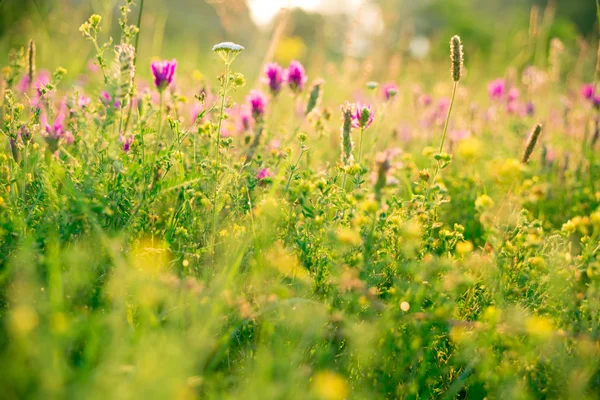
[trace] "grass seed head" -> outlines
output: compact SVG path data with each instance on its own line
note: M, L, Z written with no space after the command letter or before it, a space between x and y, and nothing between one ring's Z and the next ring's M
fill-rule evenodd
M451 38L450 43L450 48L452 67L452 77L454 82L458 82L461 78L463 74L463 48L460 36L456 35Z
M529 137L527 141L526 147L522 159L522 164L526 164L529 161L530 157L534 150L537 142L542 131L543 126L539 122L534 128Z

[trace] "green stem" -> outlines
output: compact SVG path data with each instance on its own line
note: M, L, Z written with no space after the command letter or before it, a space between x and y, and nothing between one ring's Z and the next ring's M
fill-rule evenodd
M220 173L221 161L220 147L221 137L222 122L224 118L225 102L229 84L229 72L230 64L226 62L225 80L222 95L219 118L218 121L217 133L215 146L216 156L215 178L213 198L212 245L212 252L214 253L216 249L215 249L217 222L217 209L219 174Z
M294 175L294 173L304 153L304 147L303 149L302 147L301 152L295 164L292 166L289 178L288 179L285 189L285 192L287 192L291 183L291 181Z
M363 139L364 127L361 127L359 138L359 153L358 160L359 168L363 169L362 168L361 163L362 158L363 146ZM359 172L357 178L358 176L358 189L361 186L362 174L363 173Z
M221 159L220 154L220 146L221 134L222 122L224 118L224 110L226 95L228 89L229 77L229 64L226 64L225 80L222 98L218 123L217 136L216 143L217 171L217 175L218 173Z
M450 103L445 123L443 132L442 137L439 148L438 153L442 153L446 137L453 105L458 85L457 80L454 84ZM441 161L438 160L435 172L427 193L429 194L429 190L435 181L439 172L441 168Z
M447 133L450 118L457 89L458 85L458 81L457 80L454 84L450 103L447 116L445 123L441 142L440 143L439 152L441 153L443 149L443 147Z
M141 32L141 28L142 18L144 6L144 0L140 0L139 12L138 17L138 32L135 39L135 51L133 63L135 69L137 61L137 57L139 48L139 39ZM135 74L132 81L132 89L130 99L130 104L125 124L125 132L129 125L130 119L132 114L133 104L133 97L135 85Z
M160 90L159 105L158 123L157 134L156 151L157 155L160 150L160 144L162 137L162 130L163 108L163 90Z
M359 138L359 153L358 162L360 165L360 163L362 159L363 138L364 128L361 128Z

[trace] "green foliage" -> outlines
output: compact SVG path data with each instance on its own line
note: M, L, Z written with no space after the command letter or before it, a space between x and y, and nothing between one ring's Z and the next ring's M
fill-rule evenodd
M235 69L244 64L247 52L226 53L235 44L220 45L219 77L198 79L178 68L175 81L148 88L133 77L137 28L128 21L131 0L121 10L120 43L103 38L101 17L93 14L79 29L93 48L99 70L73 89L68 71L59 67L45 79L38 64L33 83L22 85L28 74L24 51L15 51L3 72L0 129L5 145L0 153L0 386L3 398L255 398L259 399L472 398L595 398L600 396L600 189L598 185L598 109L589 101L572 94L586 77L579 69L568 76L555 72L556 64L579 56L570 46L555 61L507 71L506 89L521 89L511 101L506 93L487 99L485 82L469 78L476 69L486 77L486 65L471 64L457 87L446 72L429 99L416 77L430 78L431 65L401 72L395 97L379 96L375 82L358 95L373 106L356 114L356 107L344 102L363 88L365 79L331 68L303 94L284 89L265 106L242 103L250 80ZM525 164L519 161L526 145L526 133L541 120L547 121ZM474 29L474 37L493 40Z

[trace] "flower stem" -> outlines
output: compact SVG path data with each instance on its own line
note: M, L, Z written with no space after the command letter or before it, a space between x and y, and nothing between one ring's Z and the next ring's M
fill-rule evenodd
M442 152L446 137L450 118L457 89L458 82L457 80L454 84L450 103L447 115L441 140L438 153ZM441 168L441 161L438 160L435 171L427 192L427 196L428 198L430 188L434 183Z
M305 151L304 150L302 147L301 152L296 162L291 168L290 176L289 177L285 188L285 192L287 192L289 189L290 184L295 172L298 165Z
M158 153L160 149L160 144L162 137L162 130L163 108L163 92L161 89L159 96L159 105L158 124L157 133L156 152Z
M359 154L358 161L359 165L362 159L362 155L363 139L364 128L361 128L359 138Z
M139 48L139 39L141 32L141 28L142 18L144 6L144 0L140 0L138 19L138 32L135 39L135 50L133 64L135 70ZM129 125L130 119L132 114L133 104L133 96L135 88L135 73L132 82L132 87L130 99L130 103L125 124L124 130L126 131Z
M360 168L362 169L361 162L362 158L363 146L363 139L364 127L361 127L359 138L359 150L358 163ZM362 175L360 171L358 174L358 185L356 185L360 188L362 177Z
M443 147L447 133L450 118L457 89L458 84L457 80L454 84L450 103L446 120L443 132L442 139L440 143L439 152L441 153L443 149Z
M219 178L221 159L220 148L221 136L222 122L224 118L225 103L229 82L229 72L230 64L226 62L225 66L226 68L224 82L218 123L216 141L215 146L216 156L215 177L213 199L212 231L212 243L211 250L214 255L216 244L217 214L217 206L218 194Z

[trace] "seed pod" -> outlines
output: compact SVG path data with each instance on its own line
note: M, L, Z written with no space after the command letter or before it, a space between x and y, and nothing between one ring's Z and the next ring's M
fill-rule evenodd
M389 171L391 167L391 164L387 153L379 153L376 158L377 168L377 178L375 184L374 189L376 196L376 201L381 201L382 195L382 191L385 186L387 182L387 176Z
M321 93L321 86L324 82L321 80L317 80L314 84L310 93L309 99L308 101L306 110L305 115L308 115L317 105L319 101Z
M132 45L125 44L115 46L116 62L117 97L125 104L133 90L133 81L135 74L135 65L134 61L135 57L135 49Z
M347 104L342 107L343 121L343 125L341 131L341 160L344 165L350 164L353 160L352 152L353 144L351 136L352 124L352 111L351 106Z
M538 5L534 5L531 9L530 14L529 33L530 39L532 39L536 37L538 32L539 12L539 7Z
M28 80L28 83L30 87L33 83L36 68L35 65L36 48L35 43L31 38L28 45L27 62L28 72L27 70L29 82Z
M463 74L463 48L461 40L459 36L456 35L451 38L450 43L450 48L452 67L452 77L454 82L458 82L461 78Z
M529 160L529 159L535 148L537 142L542 131L542 124L538 123L534 128L527 141L526 147L523 156L522 160L522 164L526 164Z

